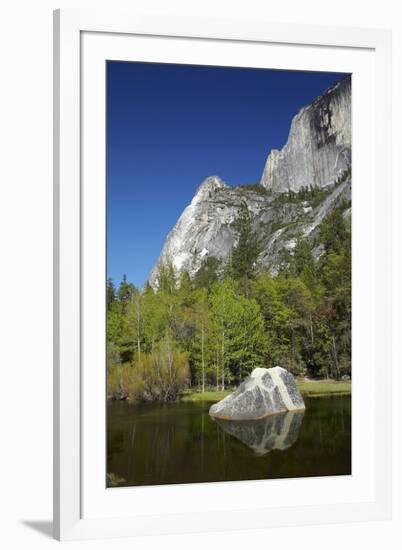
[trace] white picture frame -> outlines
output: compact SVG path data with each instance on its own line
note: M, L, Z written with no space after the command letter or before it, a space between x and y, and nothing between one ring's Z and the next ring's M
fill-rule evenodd
M258 20L248 20L156 17L100 11L59 10L54 13L54 282L54 536L59 540L203 531L385 519L391 515L391 194L391 128L390 87L391 36L389 31L279 24ZM353 476L324 478L105 489L104 462L97 457L105 454L104 405L104 340L104 297L105 221L105 172L104 59L132 59L226 65L233 64L273 67L266 54L274 51L278 68L296 68L316 70L340 70L357 75L353 83L353 345Z

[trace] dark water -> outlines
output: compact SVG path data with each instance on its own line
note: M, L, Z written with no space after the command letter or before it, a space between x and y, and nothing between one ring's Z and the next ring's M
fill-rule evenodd
M107 450L108 486L127 486L203 482L341 475L351 474L351 400L349 396L329 397L306 399L306 410L304 414L289 413L254 422L218 422L211 419L207 413L211 403L182 403L167 405L137 405L125 402L107 402L108 423Z

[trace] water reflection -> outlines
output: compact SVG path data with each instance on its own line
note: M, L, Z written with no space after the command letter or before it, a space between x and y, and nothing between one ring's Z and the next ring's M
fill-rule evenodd
M256 420L242 421L215 419L215 421L224 432L236 438L253 450L258 455L264 455L275 449L283 451L291 447L297 440L304 415L304 411L293 411L287 413L272 415L263 419Z
M213 421L209 414L210 402L185 402L166 405L150 404L136 404L128 402L108 402L107 445L107 487L186 483L287 478L312 476L347 475L351 473L351 400L349 396L306 399L306 413L289 413L273 416L257 421Z

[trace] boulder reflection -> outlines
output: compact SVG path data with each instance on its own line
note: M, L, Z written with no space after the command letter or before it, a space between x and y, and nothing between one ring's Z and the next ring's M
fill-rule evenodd
M263 419L238 421L230 420L215 419L215 421L224 432L236 438L249 447L258 455L263 455L273 450L285 450L292 446L297 440L304 415L304 411L291 411L281 414L277 414L269 416Z

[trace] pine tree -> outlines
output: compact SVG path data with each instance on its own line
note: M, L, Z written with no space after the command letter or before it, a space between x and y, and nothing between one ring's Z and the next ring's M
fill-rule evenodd
M107 310L109 310L116 299L116 291L112 278L109 277L107 280L106 289L106 304Z
M126 274L124 274L118 290L118 296L120 303L124 306L126 303L130 301L135 290L135 288L133 284L128 282Z
M212 256L208 256L203 262L200 268L197 272L194 278L194 286L197 288L203 288L209 291L214 283L219 280L220 276L221 266L221 260L217 258Z
M251 279L255 277L256 271L256 263L258 256L261 251L261 246L256 233L252 227L252 218L246 204L242 202L239 215L234 224L234 226L238 233L238 239L237 243L233 248L231 252L231 262L230 271L234 279L239 279L246 278Z

